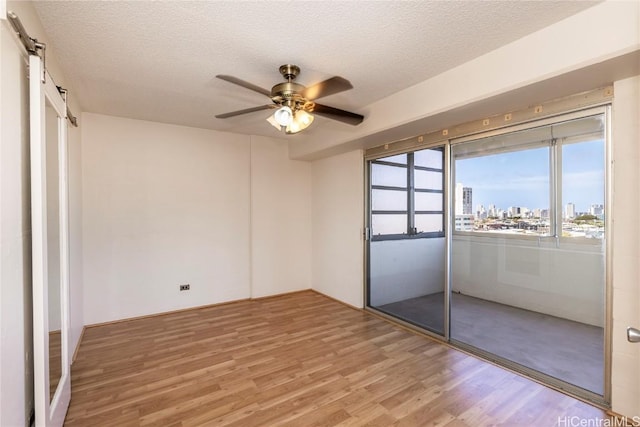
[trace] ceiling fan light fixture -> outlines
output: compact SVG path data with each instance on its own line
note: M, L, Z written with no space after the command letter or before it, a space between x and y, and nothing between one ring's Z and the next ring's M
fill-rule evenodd
M276 121L275 117L275 113L271 115L266 119L266 120L275 128L279 131L283 130L282 129L282 126Z
M288 134L292 134L297 133L305 129L313 123L314 116L303 110L299 110L294 113L294 118L290 125L286 127L285 132Z
M285 127L290 125L293 121L293 112L290 107L284 106L275 111L273 116L276 122L281 126Z

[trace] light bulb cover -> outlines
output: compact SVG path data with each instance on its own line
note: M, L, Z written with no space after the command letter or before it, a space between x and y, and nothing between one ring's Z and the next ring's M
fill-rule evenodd
M312 123L314 119L313 115L312 115L307 112L303 110L299 110L294 113L293 120L290 125L286 127L285 132L288 134L294 134L299 132L305 129Z
M276 122L282 126L288 126L292 123L293 119L293 113L290 107L286 106L283 106L274 113L274 118Z
M275 113L271 115L266 119L266 120L275 128L279 131L283 130L282 129L282 126L276 121L275 117Z

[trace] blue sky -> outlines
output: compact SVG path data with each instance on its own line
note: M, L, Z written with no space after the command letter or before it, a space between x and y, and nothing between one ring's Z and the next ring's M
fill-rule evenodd
M473 189L472 197L473 209L481 203L487 209L490 204L495 204L497 208L507 209L511 206L526 207L530 209L540 208L545 209L549 208L549 148L537 148L509 153L458 160L455 166L455 181ZM575 203L577 212L587 212L591 204L604 204L604 152L602 139L595 141L564 145L562 153L563 181L563 207L569 202Z

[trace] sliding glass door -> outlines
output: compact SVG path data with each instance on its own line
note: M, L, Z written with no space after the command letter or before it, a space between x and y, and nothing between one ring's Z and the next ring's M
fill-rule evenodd
M456 205L473 206L471 211L455 212L456 227L452 237L451 324L451 340L489 354L600 396L604 395L605 257L605 113L595 111L590 114L516 131L452 142L453 178L457 190L454 197Z
M409 323L417 325L442 336L445 330L445 316L444 307L446 242L445 237L444 148L441 146L377 159L369 163L370 189L369 193L371 234L369 248L369 305Z
M444 144L368 160L368 247L367 306L437 336L453 344L585 398L602 403L608 398L607 321L607 222L609 210L607 196L607 107L599 107L452 140Z

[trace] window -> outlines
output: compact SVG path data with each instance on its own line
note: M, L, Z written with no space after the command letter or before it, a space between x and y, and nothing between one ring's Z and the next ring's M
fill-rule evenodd
M372 240L411 238L440 237L444 236L444 202L443 198L444 178L443 172L444 154L442 147L438 147L414 152L381 158L370 163L371 199L371 218Z
M458 232L494 233L526 236L570 238L575 237L602 239L604 232L605 153L603 115L600 114L452 145L452 152L455 190L454 195L454 230Z

